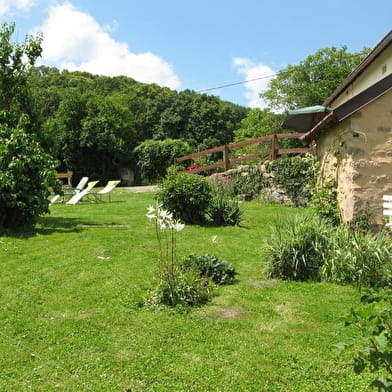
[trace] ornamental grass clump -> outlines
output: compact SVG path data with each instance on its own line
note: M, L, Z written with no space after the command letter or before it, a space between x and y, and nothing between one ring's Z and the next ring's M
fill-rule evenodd
M183 230L186 226L179 220L174 218L172 213L162 208L162 204L156 207L152 206L148 207L147 218L155 223L155 229L158 246L157 256L158 276L158 286L152 291L148 301L149 304L166 305L170 306L185 305L193 306L200 305L206 302L211 298L213 285L210 279L200 276L193 271L182 271L178 262L177 255L177 233Z
M392 273L392 243L388 234L384 231L374 234L366 232L352 230L347 224L343 224L332 230L329 237L328 244L324 252L324 260L321 272L324 280L340 284L352 283L361 286L382 286L388 282Z
M316 216L294 216L278 222L273 226L271 235L266 242L265 248L267 253L268 265L268 272L270 277L286 280L297 280L301 281L310 280L315 280L317 281L321 279L321 270L323 263L323 253L327 243L329 233L328 226L321 219Z

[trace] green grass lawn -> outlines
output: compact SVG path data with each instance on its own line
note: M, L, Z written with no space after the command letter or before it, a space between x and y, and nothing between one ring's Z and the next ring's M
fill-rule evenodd
M244 204L244 221L241 227L213 227L187 226L178 236L178 255L212 253L232 263L239 273L236 285L219 288L211 303L187 313L171 310L159 310L139 306L153 284L156 267L156 244L153 227L145 216L148 205L154 203L152 193L130 193L117 189L112 203L81 203L75 206L54 204L51 214L42 218L34 231L17 235L0 237L0 391L105 391L220 391L224 392L257 391L332 391L365 391L372 377L368 374L357 376L353 374L349 356L338 358L333 345L353 336L354 331L345 327L341 318L358 305L359 292L351 287L320 283L282 282L266 279L262 244L275 220L288 214L307 212L288 207L263 205L255 201ZM212 236L217 236L217 243L212 242Z

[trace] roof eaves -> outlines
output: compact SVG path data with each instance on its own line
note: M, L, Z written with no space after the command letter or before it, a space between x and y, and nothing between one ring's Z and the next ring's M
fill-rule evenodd
M310 140L314 138L317 133L319 133L320 130L324 128L333 121L336 120L337 122L337 118L335 116L333 111L332 111L319 122L310 130L300 137L301 140Z
M374 60L384 49L392 43L392 29L387 34L375 47L365 58L337 88L326 100L323 104L325 106L329 106L333 101L336 98L361 74Z

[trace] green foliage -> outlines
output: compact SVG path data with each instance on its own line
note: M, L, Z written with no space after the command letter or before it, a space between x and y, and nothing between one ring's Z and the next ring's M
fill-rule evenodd
M259 166L255 165L256 166L250 166L246 172L237 171L232 175L231 180L233 193L236 195L246 194L253 198L259 194L266 185L266 181L263 176L264 173Z
M166 140L147 140L136 147L134 151L136 155L137 163L142 180L153 181L162 179L166 174L168 168L173 165L174 159L191 153L192 151L190 146L182 140L164 139Z
M173 213L175 217L187 223L196 224L206 223L206 214L208 210L212 196L212 188L206 179L200 176L186 173L177 173L172 169L162 183L161 189L157 194L157 200L167 209Z
M227 226L236 226L240 224L243 215L243 211L238 200L234 199L223 193L217 193L213 192L215 193L211 200L208 208L207 213L208 218L212 224L220 226L224 225Z
M332 226L327 221L322 219L317 215L306 217L290 219L275 224L271 235L266 242L270 276L283 279L300 280L323 280L340 284L355 284L361 286L376 286L386 284L392 273L392 243L387 233L381 232L374 234L366 232L352 230L348 225Z
M22 129L13 129L3 126L0 129L0 227L11 228L17 228L26 225L30 225L35 222L38 216L49 212L49 202L47 198L49 195L48 186L57 186L54 160L47 154L43 152L34 135L26 134Z
M11 42L12 36L15 30L15 24L11 23L2 23L0 26L0 112L2 124L12 128L18 128L22 127L29 131L37 131L37 126L34 113L33 102L28 84L28 75L36 60L41 54L41 46L42 36L33 37L28 35L23 43L15 43Z
M370 209L369 203L365 203L360 209L353 219L350 223L350 227L351 226L353 230L358 231L365 233L370 232L372 228L372 219L374 215L374 213L371 208Z
M337 186L335 181L329 181L324 183L320 186L315 187L312 191L311 202L310 204L316 213L321 217L326 220L333 225L338 225L342 222L341 214L337 199Z
M157 305L166 305L174 307L180 305L186 305L193 306L200 305L206 302L211 298L212 292L212 286L209 280L191 271L185 271L180 268L177 258L177 232L182 231L186 226L177 220L173 219L173 215L159 206L155 208L151 205L148 209L147 219L154 221L155 225L156 238L158 244L157 261L159 282L156 288L152 291L147 303Z
M282 133L281 124L284 118L284 115L276 114L272 112L268 109L260 109L256 108L250 110L245 118L241 122L241 127L234 132L235 142L245 141L244 140L257 138L268 135L276 133Z
M270 167L274 173L274 182L285 190L295 206L304 206L308 204L311 196L311 190L315 182L316 176L316 159L314 155L310 154L306 154L305 156L294 156L280 159L270 162Z
M202 305L208 302L212 297L213 285L209 279L201 277L196 271L192 270L186 271L175 271L175 280L171 283L162 279L155 288L150 293L147 304L152 305L166 305L172 307L178 307L183 305L192 307Z
M270 277L293 280L320 280L321 276L320 272L323 264L323 250L325 249L328 239L329 231L324 222L316 216L294 216L277 222L272 226L272 231L265 244L268 264L268 273Z
M343 46L340 48L333 47L320 49L302 61L297 65L289 65L278 73L276 78L272 79L267 90L260 95L269 103L272 108L280 109L293 109L321 104L324 102L366 55L370 51L366 47L362 51L355 53L351 53L347 52L347 47Z
M181 264L182 270L186 272L191 270L197 271L199 275L206 278L210 278L215 284L220 285L228 285L234 283L235 275L237 274L232 264L224 260L220 260L214 255L206 254L201 256L195 255L190 255L183 260Z
M339 226L331 228L327 244L324 251L324 260L322 270L322 275L325 280L340 284L351 283L361 286L378 286L386 283L392 271L392 243L387 233L381 232L374 234L367 232L352 230L346 223Z
M384 288L370 289L364 290L361 297L362 308L358 310L352 310L350 315L346 321L346 326L352 325L356 327L362 336L366 339L366 343L362 347L359 342L361 340L357 339L349 347L354 347L358 350L354 358L354 370L356 374L360 374L367 368L372 372L377 374L377 378L371 382L370 387L377 388L378 391L392 391L392 289L390 285ZM340 344L339 348L346 348L346 344Z
M187 90L178 92L152 84L144 84L127 77L110 77L94 75L84 72L59 71L54 68L36 67L29 80L33 93L40 124L40 137L44 142L45 148L61 161L63 168L73 170L77 177L85 175L103 180L114 176L120 168L130 168L137 171L137 158L133 152L136 146L148 140L180 139L192 147L193 151L230 142L233 138L233 133L249 110L209 95L201 95ZM155 179L158 174L162 178L167 163L155 173L142 157L142 174ZM167 146L163 146L166 154Z

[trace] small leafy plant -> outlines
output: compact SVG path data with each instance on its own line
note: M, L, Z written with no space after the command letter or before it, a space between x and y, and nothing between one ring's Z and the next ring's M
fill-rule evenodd
M198 272L200 276L210 278L215 284L220 285L225 285L232 284L235 278L236 272L232 264L224 260L220 260L214 255L208 254L200 256L194 255L190 255L184 259L181 265L182 270L186 272L194 270Z
M354 372L360 375L367 367L371 372L379 374L377 378L369 385L379 391L392 391L392 287L390 285L384 288L370 289L364 290L361 297L362 308L358 310L352 310L350 315L345 322L346 326L352 325L356 327L367 342L364 346L358 348L358 338L351 344L346 344L342 343L337 345L340 350L355 347L358 349L354 358Z
M155 222L155 229L158 246L157 262L158 266L158 276L159 282L157 286L151 293L148 303L155 304L161 304L170 306L185 305L193 306L202 304L208 301L212 295L212 285L209 279L197 275L192 271L184 271L180 268L177 257L177 233L183 230L185 225L178 220L173 218L173 214L159 205L156 207L150 206L148 209L147 218Z
M328 181L322 185L314 188L310 203L316 213L321 217L326 220L333 225L337 226L342 222L341 213L338 205L337 198L337 186L336 181Z
M216 225L235 226L240 224L242 218L243 212L240 205L239 201L231 198L222 193L216 193L212 198L209 206L207 211L207 215L212 224Z

